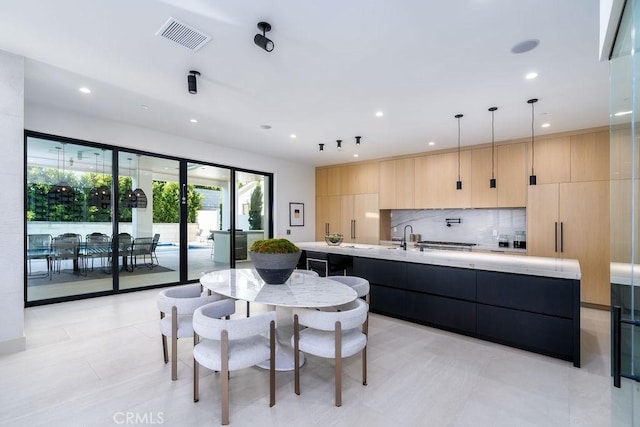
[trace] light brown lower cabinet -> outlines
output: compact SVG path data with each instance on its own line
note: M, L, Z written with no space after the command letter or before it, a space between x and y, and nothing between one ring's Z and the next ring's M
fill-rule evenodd
M608 306L610 302L610 289L609 265L610 261L609 218L609 181L590 181L584 182L536 185L528 187L527 220L527 247L528 255L576 259L580 262L581 276L581 302Z
M341 222L340 233L343 234L345 243L379 244L379 220L380 214L379 209L378 194L359 194L355 195L346 195L341 197Z

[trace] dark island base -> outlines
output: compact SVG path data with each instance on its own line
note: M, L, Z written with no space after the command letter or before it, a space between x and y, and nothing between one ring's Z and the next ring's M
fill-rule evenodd
M365 258L354 257L347 274L366 278L371 284L371 312L446 330L572 362L575 367L580 367L580 280L573 280L469 269ZM326 258L326 254L308 251L307 256L317 259Z

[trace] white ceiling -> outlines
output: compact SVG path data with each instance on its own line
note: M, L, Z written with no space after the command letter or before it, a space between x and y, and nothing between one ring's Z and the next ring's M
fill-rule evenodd
M536 135L608 125L609 103L608 64L598 60L599 8L597 1L571 0L460 0L438 1L412 0L334 0L312 1L288 0L106 0L0 0L0 49L26 57L25 102L118 120L222 145L315 165L338 163L449 148L457 145L457 113L465 114L461 122L462 146L491 141L491 116L487 109L495 105L495 141L531 136L531 110L526 100L533 97L541 99L536 105ZM155 34L171 16L212 36L212 40L196 53ZM275 49L269 54L252 43L259 21L268 21L274 29L266 35L275 42ZM539 39L539 47L527 53L511 54L513 45L528 39ZM196 96L187 93L187 73L193 69L201 72ZM355 135L363 136L358 159L353 159ZM540 74L536 80L523 79L530 70ZM93 91L85 96L77 90L84 85ZM343 139L343 151L336 150L336 139ZM324 153L318 151L318 143L326 143ZM385 112L382 118L374 117L377 110ZM545 121L552 125L546 129L539 127Z

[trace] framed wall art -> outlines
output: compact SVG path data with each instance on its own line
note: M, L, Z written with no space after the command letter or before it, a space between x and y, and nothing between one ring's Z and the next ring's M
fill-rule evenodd
M304 226L304 203L289 203L289 218L290 226Z

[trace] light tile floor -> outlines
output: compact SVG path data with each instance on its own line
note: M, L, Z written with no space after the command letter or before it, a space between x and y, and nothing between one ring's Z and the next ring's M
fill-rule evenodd
M361 357L347 358L343 383L343 406L338 408L333 405L333 361L309 356L301 374L301 396L293 394L293 372L277 372L277 399L274 408L268 407L268 373L257 367L231 373L230 420L233 426L589 426L628 425L629 383L626 391L611 388L610 366L609 312L582 308L582 369L574 368L571 363L427 327L373 314L370 321L368 386L361 386ZM155 298L157 290L139 292L25 309L27 351L0 357L0 426L106 426L123 425L220 426L219 375L205 369L201 369L200 402L192 402L192 339L179 339L178 381L170 381L170 366L163 363ZM236 316L244 316L244 303L239 302ZM252 304L252 310L264 310L258 304Z

